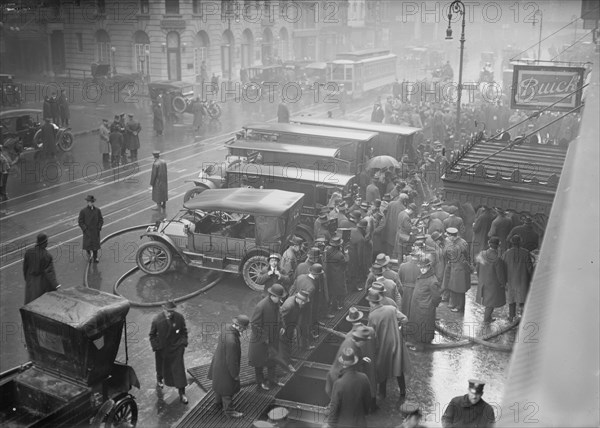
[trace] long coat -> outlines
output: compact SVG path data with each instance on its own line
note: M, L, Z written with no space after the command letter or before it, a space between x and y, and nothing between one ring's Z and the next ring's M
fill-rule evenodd
M162 371L165 385L178 388L184 388L187 384L187 380L183 355L185 348L188 344L188 333L184 317L175 311L171 320L167 319L165 313L161 312L152 320L150 334L149 333L151 347L154 352L161 352L163 363Z
M307 274L304 274L297 277L290 289L290 296L304 290L309 296L310 301L304 305L300 324L306 329L314 323L318 321L318 315L319 305L322 304L319 285L319 279L313 278Z
M57 150L56 145L56 141L55 130L52 124L46 121L41 127L41 137L43 144L43 150L44 154L49 155L55 155Z
M400 200L396 200L389 203L385 215L385 225L382 232L385 241L389 248L393 248L395 244L398 221L398 217L399 213L405 210L406 208Z
M138 121L132 120L128 121L125 127L126 132L125 134L126 146L128 150L138 150L140 147L139 132L141 132L141 126Z
M421 275L417 280L410 305L410 310L409 323L405 326L406 332L405 337L408 341L424 343L431 343L435 334L435 323L436 309L441 301L441 294L438 280L431 268L425 275Z
M406 210L403 211L398 214L396 240L394 251L395 254L399 254L402 247L410 246L410 235L412 231L412 224L410 216Z
M367 242L363 233L358 227L351 229L350 240L348 251L351 274L354 279L358 279L363 278L370 265L365 263L366 257L366 244ZM370 261L371 254L368 255Z
M285 340L291 342L294 336L294 333L300 326L301 317L306 306L301 308L296 301L296 295L290 295L283 303L280 308L281 322L281 326L284 330L284 334L281 340Z
M355 354L360 359L357 365L357 369L360 369L364 361L362 361L363 356L362 351L358 346L358 342L353 340L351 335L349 332L343 341L340 345L326 377L325 390L326 394L330 397L332 392L334 383L338 380L342 373L343 367L338 358L341 356L345 348L352 348Z
M150 183L152 187L152 200L157 203L162 203L168 201L168 188L167 167L167 163L162 159L158 158L153 162Z
M503 260L495 249L490 248L479 253L476 259L478 278L478 286L476 298L476 302L486 307L498 308L506 305L506 294L505 290L506 280L506 268Z
M327 246L324 253L325 265L325 274L327 281L329 294L332 296L345 296L347 292L346 287L346 270L349 259L348 255L344 252L342 248L337 246Z
M159 134L162 134L164 127L163 112L161 108L157 103L153 107L153 127L155 131Z
M471 404L468 398L468 393L466 395L455 397L449 403L442 417L442 428L484 428L494 426L495 417L493 407L481 398L475 405Z
M508 246L507 243L507 239L508 235L513 228L513 224L510 218L504 216L498 215L492 222L488 235L489 237L496 236L500 239L500 250L501 254L505 252Z
M36 245L35 247L29 249L25 252L23 264L23 274L26 282L25 289L25 300L24 305L36 299L45 293L56 290L58 285L55 273L52 256L46 249Z
M475 220L473 227L473 254L477 254L487 248L488 234L494 219L493 213L489 210L481 210L478 214Z
M373 309L369 314L368 326L372 327L375 331L377 339L377 347L376 360L375 364L377 373L377 381L380 383L389 378L399 376L404 372L408 365L406 348L398 327L398 321L397 308L393 306L382 305Z
M251 319L251 328L250 341L248 353L249 365L253 367L264 367L268 365L270 357L277 353L279 348L279 334L280 316L279 305L271 300L270 296L266 296L256 306Z
M402 284L403 294L402 299L401 312L410 318L410 310L412 297L418 276L420 275L420 271L416 262L410 260L401 264L399 268L399 277Z
M519 247L513 247L505 252L502 258L506 266L507 278L507 299L508 303L525 303L533 271L533 263L531 255L526 249Z
M117 130L114 130L110 132L109 137L109 142L111 150L112 156L119 156L121 152L121 148L123 147L123 137L121 133L116 131Z
M78 224L83 232L83 241L82 248L86 251L94 251L100 249L100 234L103 224L103 217L100 209L96 207L90 208L92 207L87 206L80 211L78 219Z
M239 377L241 357L241 351L240 332L230 324L225 330L221 332L221 336L212 360L208 375L208 379L213 381L211 386L217 395L224 396L232 396L240 391L240 382Z
M100 125L99 130L99 150L101 154L106 154L110 153L109 134L109 129L103 124Z
M62 93L57 100L57 104L59 109L59 113L62 120L68 120L70 117L70 113L69 104L67 98Z
M463 220L465 229L465 233L463 237L468 243L471 243L473 239L473 225L476 215L476 213L471 203L468 202L461 205L461 209L462 213L461 217Z
M369 411L371 404L371 395L369 381L365 374L357 371L356 368L348 368L343 371L340 378L337 379L333 386L327 419L327 424L333 428L367 428L366 415Z
M521 246L529 251L533 251L538 248L539 244L539 237L538 233L534 230L532 225L528 224L522 224L524 225L517 226L513 228L507 237L508 244L510 243L511 237L518 234L521 238Z
M467 243L462 238L458 238L453 242L449 242L444 249L445 269L442 290L447 289L456 293L465 293L471 288L471 271L468 263L469 257Z

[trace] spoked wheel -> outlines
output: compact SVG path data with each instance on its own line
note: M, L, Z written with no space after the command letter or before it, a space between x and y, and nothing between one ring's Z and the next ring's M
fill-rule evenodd
M154 275L157 274L161 274L167 271L171 265L172 259L171 251L168 246L161 242L157 241L149 241L140 246L136 254L136 262L138 267L145 273Z
M71 150L72 149L74 140L73 135L70 131L65 130L62 134L62 135L59 142L58 143L59 148L64 151L66 152Z
M132 396L126 396L117 401L114 407L107 417L104 427L106 428L129 427L135 427L138 419L138 409L137 404Z
M263 291L264 286L256 282L259 275L264 268L268 267L268 261L267 257L258 255L249 258L244 264L242 271L244 280L248 287L255 291Z

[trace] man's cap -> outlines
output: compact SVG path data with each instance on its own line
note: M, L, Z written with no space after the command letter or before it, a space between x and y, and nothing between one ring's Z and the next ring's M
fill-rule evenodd
M321 275L323 272L323 268L321 264L317 263L314 264L309 267L309 272L314 275Z
M173 300L169 300L164 304L162 305L163 309L164 309L171 312L175 310L177 306Z
M45 233L41 233L37 235L36 241L36 245L40 246L41 245L46 244L48 241L47 235Z
M267 290L269 294L273 295L277 297L282 298L285 296L285 291L284 287L280 284L275 283L277 284L274 284Z
M365 202L367 201L362 201L364 202L361 202L360 207L363 210L368 210L369 207L369 203Z
M296 236L294 236L288 241L293 245L300 245L304 242L303 241L300 237Z
M301 290L297 293L296 293L295 297L307 303L310 302L310 296L307 290Z
M448 206L448 207L445 211L449 213L450 214L456 214L458 212L458 208L455 206Z
M307 253L307 259L313 262L315 262L319 259L321 254L321 250L317 247L313 247L309 249Z
M269 411L268 414L269 421L277 422L280 421L287 419L289 412L286 408L282 407L276 407Z
M379 264L376 261L371 267L371 271L375 274L382 274L383 272L383 266Z
M474 379L469 379L468 384L469 382L469 391L474 394L483 394L484 386L485 386L485 382L480 380Z
M450 227L446 229L446 233L449 235L453 236L457 236L458 234L458 229L453 227Z
M249 317L243 314L239 314L241 315L236 316L233 320L234 323L243 327L247 327L249 325L250 321Z
M347 314L346 319L347 321L352 323L360 321L364 317L364 313L358 310L356 307L353 306L349 308L348 316Z
M390 261L391 260L390 257L383 253L381 253L376 256L375 263L381 266L386 266Z
M329 244L329 245L334 246L341 246L343 243L343 241L341 237L339 236L334 236L330 239Z
M354 351L352 348L348 347L343 350L338 360L342 365L344 367L350 367L357 364L359 360Z
M277 253L275 253L271 254L268 258L268 260L274 259L281 260L281 255Z
M362 340L365 341L370 339L371 337L371 330L369 327L365 326L358 326L357 328L352 331L352 337L358 340Z
M85 199L85 201L89 202L93 202L92 203L96 201L95 197L92 195L87 195Z
M381 293L373 289L369 289L368 292L366 299L371 302L377 303L381 301L382 299Z

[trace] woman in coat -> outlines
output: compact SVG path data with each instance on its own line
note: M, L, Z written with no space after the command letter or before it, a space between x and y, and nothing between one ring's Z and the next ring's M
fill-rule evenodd
M423 344L428 344L433 341L435 334L435 325L436 309L441 301L441 294L438 280L432 267L432 263L429 259L425 259L419 263L420 274L416 282L415 288L413 292L410 307L410 314L407 325L405 328L405 336L406 340L416 345Z
M484 322L488 323L493 321L492 315L494 308L500 308L506 304L505 286L506 282L505 264L498 252L500 241L498 237L492 237L489 241L490 248L479 253L476 259L477 272L478 276L478 287L475 301L485 307Z

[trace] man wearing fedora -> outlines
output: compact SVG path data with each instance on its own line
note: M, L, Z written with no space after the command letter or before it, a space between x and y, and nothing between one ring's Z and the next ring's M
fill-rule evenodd
M500 240L500 254L502 255L508 248L508 243L507 238L509 234L513 227L513 223L511 219L506 215L506 211L502 208L496 207L495 210L497 214L496 218L492 221L490 229L488 233L488 237L497 236Z
M429 344L433 341L435 333L435 327L436 309L441 301L441 293L438 280L432 268L431 260L424 258L418 264L420 273L413 292L410 307L410 314L408 318L408 323L405 328L404 336L407 341L419 347L423 344Z
M507 293L507 301L509 305L509 321L512 322L517 315L517 303L519 306L519 313L522 313L529 289L530 284L533 274L533 260L529 251L521 247L521 239L520 235L513 235L511 239L512 247L505 252L502 256L506 269L507 276L506 277L507 285L506 289Z
M82 247L87 253L89 262L98 263L98 251L100 248L100 232L103 226L103 217L100 209L94 206L96 200L93 195L87 195L85 199L88 205L80 211L78 219L78 224L83 233L83 240Z
M465 308L465 294L471 287L471 267L469 263L469 254L468 245L465 240L460 237L458 229L454 228L449 228L445 231L448 237L448 242L444 249L445 269L442 290L449 290L450 296L448 308L453 312L464 312Z
M370 183L366 188L366 196L365 201L368 205L369 204L377 199L381 199L380 190L378 186L379 180L379 175L378 175L371 177L371 181Z
M347 253L343 247L343 239L339 236L335 236L330 239L329 244L326 248L324 257L325 275L327 279L328 289L330 297L330 316L332 317L334 310L338 310L342 309L347 292L346 285L346 271L349 258Z
M455 397L449 403L442 417L442 424L443 428L475 427L479 428L494 427L495 416L493 407L482 399L485 382L475 379L468 380L468 393L464 395Z
M480 252L476 258L476 269L478 276L478 285L476 297L476 302L485 307L483 323L489 323L495 321L492 317L494 308L502 308L506 303L506 267L504 262L498 252L500 240L496 237L489 238L489 248Z
M296 371L291 362L291 349L295 338L300 345L301 329L300 324L304 306L311 301L309 294L306 290L302 290L290 296L285 300L280 309L281 317L281 323L279 349L281 357L287 365L288 369L292 372Z
M409 195L401 194L406 196L406 199L400 197L390 202L385 213L384 219L380 225L380 228L383 224L383 229L381 233L383 237L385 248L384 252L387 254L392 254L394 249L398 222L398 215L407 208L404 204Z
M510 246L512 236L517 235L521 236L521 247L531 252L535 250L539 247L539 235L534 229L533 220L528 214L523 217L523 225L516 226L512 229L507 237L507 240Z
M241 314L234 318L232 324L227 326L221 333L220 339L213 357L208 374L208 379L212 381L212 387L215 394L215 401L218 407L221 407L226 416L234 418L241 418L243 414L235 410L232 405L233 396L241 390L240 380L241 348L240 335L248 328L250 321L246 315Z
M402 262L404 257L409 254L414 241L413 228L411 218L416 214L417 208L414 203L410 203L407 208L398 215L396 236L396 241L393 256L398 256L398 260Z
M329 406L329 413L327 417L325 427L363 428L367 427L366 415L368 414L371 408L371 395L368 377L363 373L358 371L357 366L360 360L352 348L344 348L338 358L338 361L342 367L341 374L333 384L331 395L331 400Z
M289 277L289 273L280 266L281 257L278 253L274 253L269 256L268 261L269 265L261 270L261 271L257 276L256 283L264 286L263 293L263 297L267 295L270 287L276 283L282 285L286 289L288 289L290 284Z
M386 291L384 285L380 282L374 281L376 282L373 282L368 290L369 292L373 291L379 293L382 299L380 303L383 305L388 305L398 309L398 307L395 301L391 298L386 295Z
M377 340L377 348L375 365L377 372L377 380L381 399L385 399L386 395L387 379L394 377L397 380L400 391L401 401L406 397L405 374L408 364L408 353L400 332L398 328L398 323L405 324L407 320L406 316L398 311L396 307L382 304L382 298L381 294L374 290L369 290L367 297L369 303L370 309L368 325L374 329Z
M322 265L316 263L311 266L308 274L298 276L295 281L290 290L290 295L302 291L306 291L309 297L309 301L306 305L301 317L302 323L301 347L304 349L315 349L310 343L310 338L318 337L318 333L312 330L318 325L319 314L319 310L321 303L322 296L319 292L319 288L320 278L324 273Z
M160 151L153 151L154 162L152 168L150 183L152 190L152 199L157 205L154 210L166 209L166 201L168 201L168 188L167 167L167 163L162 159L160 159Z
M294 235L289 242L290 245L282 255L281 266L283 270L289 273L290 281L293 281L296 269L298 263L297 258L300 254L300 252L303 241L302 239Z
M294 278L304 274L308 274L310 270L310 266L316 263L322 263L322 256L321 258L322 253L320 249L316 246L308 249L306 260L299 264L296 268Z
M188 400L185 394L185 388L187 385L187 380L184 359L184 351L188 344L188 333L184 317L180 313L176 312L176 304L170 299L163 307L163 311L155 316L152 321L149 335L151 347L155 354L155 358L157 378L157 386L160 390L165 386L175 387L178 389L180 400L183 404L187 404Z
M52 256L47 250L48 239L46 234L41 233L37 235L36 245L25 252L23 263L23 273L25 280L25 305L48 292L57 290L61 285L57 282Z
M249 365L255 368L255 374L258 387L264 390L269 390L278 385L282 385L276 380L276 364L278 363L287 368L288 365L282 360L279 354L280 320L280 305L286 294L284 287L280 284L275 283L267 291L268 295L261 300L255 307L251 320L251 331L248 355ZM264 377L264 368L267 367L267 378Z

